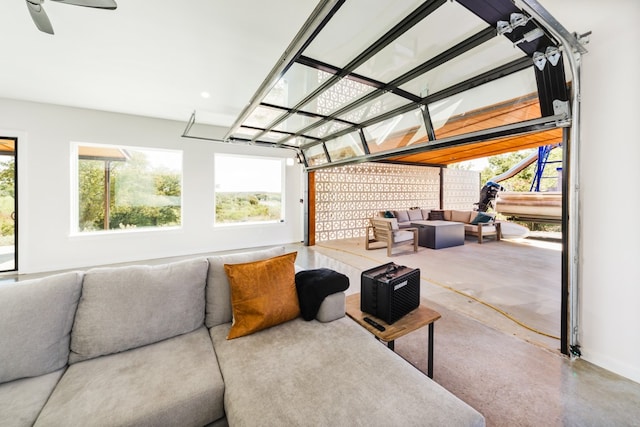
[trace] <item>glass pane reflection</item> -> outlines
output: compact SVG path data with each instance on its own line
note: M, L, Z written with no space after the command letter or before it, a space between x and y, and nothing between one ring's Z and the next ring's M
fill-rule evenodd
M525 56L521 50L513 47L510 41L504 37L496 37L491 40L451 60L444 64L429 71L401 86L401 88L409 92L422 97L433 94L503 65Z
M399 1L377 0L350 0L344 4L332 18L327 25L306 49L304 55L342 68L355 58L358 53L363 51L401 20L419 6L424 0L403 0ZM353 17L359 17L355 21ZM376 25L371 25L374 21Z
M339 118L354 123L359 123L393 110L411 102L406 99L391 93L386 93L386 94L379 96L372 100L353 110L349 111L338 117Z
M365 137L370 152L375 153L392 149L407 146L422 141L428 140L421 109L417 109L375 124L364 129Z
M355 157L364 155L364 151L359 134L358 132L353 132L348 134L326 142L325 144L332 162L347 158Z
M266 128L270 124L277 118L284 114L283 110L262 106L258 106L251 114L243 123L244 126L256 127L261 128Z
M465 8L452 2L448 2L443 5L355 70L356 73L381 81L391 81L483 29L489 26ZM444 33L448 37L441 37Z
M348 78L343 78L319 94L319 96L300 109L309 112L326 116L330 115L344 106L353 102L376 89L373 87Z
M295 114L290 116L285 120L273 128L276 130L283 131L293 133L295 133L304 128L320 120L320 118L316 117L308 116L300 114Z
M287 72L276 84L266 96L263 101L265 103L291 108L300 102L306 96L313 91L325 80L332 74L297 63L294 63Z
M302 150L305 157L309 166L314 166L324 164L328 162L323 148L323 144L318 144L308 148Z
M322 138L344 129L351 125L342 122L334 121L329 121L331 122L326 122L311 130L304 134L310 136L317 138Z
M541 117L537 94L535 78L533 69L527 69L495 81L477 87L434 103L429 104L429 110L435 131L437 139L481 130Z

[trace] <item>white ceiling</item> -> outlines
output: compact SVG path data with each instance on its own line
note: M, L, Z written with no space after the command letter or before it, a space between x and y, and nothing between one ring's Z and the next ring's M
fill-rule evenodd
M177 120L186 122L193 111L197 112L198 122L228 127L232 124L316 6L317 0L155 0L117 0L118 8L113 11L92 9L45 0L44 7L55 31L53 36L40 32L33 23L24 0L1 0L0 5L0 48L2 63L0 74L0 97L48 103ZM200 97L204 90L212 95L208 100Z

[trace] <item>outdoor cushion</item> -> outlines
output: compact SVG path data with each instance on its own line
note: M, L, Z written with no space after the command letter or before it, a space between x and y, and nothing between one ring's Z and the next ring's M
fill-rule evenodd
M444 211L440 210L431 210L428 215L428 219L431 220L445 220L444 213Z
M495 218L491 215L483 212L478 212L474 219L471 222L472 225L476 225L479 223L487 223L493 220Z
M208 264L204 257L155 266L137 265L123 267L99 268L91 269L85 274L81 296L72 332L70 363L131 349L156 342L195 330L204 323L205 286Z
M68 360L70 334L78 301L81 293L82 273L72 272L43 278L0 285L0 311L2 318L0 325L0 383L26 377L33 377L56 371L65 366Z
M207 276L206 299L206 310L205 323L207 327L211 327L221 324L231 322L232 316L230 286L227 275L224 268L224 264L233 264L244 263L261 260L285 254L285 248L281 246L262 250L223 255L218 255L207 258L209 265Z
M465 224L464 226L465 232L470 232L473 234L477 234L478 232L478 228L482 226L482 233L485 235L489 235L495 232L497 230L496 229L495 225L487 225L483 226L479 224L474 225L472 224Z
M471 220L471 218L474 213L473 211L466 211L452 210L451 213L451 219L449 220L456 222L469 223Z
M393 230L397 230L399 229L398 220L397 218L374 218L378 221L385 221L390 223L391 225L391 229Z
M419 209L412 209L408 211L409 219L411 221L421 221L422 219L422 211Z
M413 240L415 234L411 231L404 231L400 230L402 231L398 231L393 234L393 239L394 243L402 242L410 240Z
M394 211L396 217L399 223L406 222L407 222L411 219L409 219L409 214L407 210L404 210L400 211Z

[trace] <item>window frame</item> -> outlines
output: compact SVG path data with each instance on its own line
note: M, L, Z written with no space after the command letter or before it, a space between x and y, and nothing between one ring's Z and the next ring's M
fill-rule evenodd
M71 173L70 182L70 203L71 207L70 218L70 236L75 237L102 236L109 236L123 234L176 231L183 229L184 211L184 151L180 149L155 147L135 146L119 144L97 143L93 143L73 141L71 144L70 169ZM180 154L180 209L179 224L175 225L159 226L147 226L111 229L89 230L83 231L80 227L80 211L79 154L81 146L117 149L126 151L167 152Z
M272 226L286 223L286 158L271 156L266 156L246 154L240 154L219 152L214 154L213 165L214 163L214 175L213 180L214 194L213 227L218 229L233 227L245 227L247 228L259 226ZM280 163L280 174L279 178L280 186L280 220L251 221L242 221L222 223L218 221L217 212L218 193L224 193L226 192L217 190L217 176L218 170L216 166L216 159L223 158L249 159L257 161L276 161ZM263 191L261 190L251 190L254 191Z

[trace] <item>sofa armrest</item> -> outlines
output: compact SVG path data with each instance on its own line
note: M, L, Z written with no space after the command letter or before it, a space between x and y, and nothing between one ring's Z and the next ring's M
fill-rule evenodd
M316 316L316 319L321 322L329 322L336 320L345 316L345 301L346 297L344 292L337 292L327 296L323 301Z

